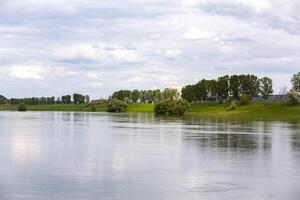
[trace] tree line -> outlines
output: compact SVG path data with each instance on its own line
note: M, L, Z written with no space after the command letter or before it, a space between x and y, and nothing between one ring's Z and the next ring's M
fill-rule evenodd
M161 91L160 89L150 90L136 90L138 89L132 90L123 90L115 91L110 97L110 99L116 99L124 101L127 103L156 103L161 101L162 100L172 99L176 99L180 97L178 90L174 88L165 88L165 89Z
M0 95L0 104L6 104L15 105L23 103L23 104L30 105L42 105L61 104L69 104L74 103L79 104L88 103L90 102L90 98L89 95L84 95L76 93L75 92L72 96L70 95L65 95L61 97L55 98L54 96L50 97L41 97L21 98L16 98L6 99L4 96Z
M273 93L273 83L271 78L265 77L259 79L257 76L248 74L249 75L237 75L227 76L229 75L219 77L215 79L208 80L204 79L195 84L189 85L184 86L181 91L181 97L191 102L208 102L206 101L215 102L222 102L230 98L237 100L239 100L242 95L246 95L251 98L257 96L261 94L264 98L266 98Z

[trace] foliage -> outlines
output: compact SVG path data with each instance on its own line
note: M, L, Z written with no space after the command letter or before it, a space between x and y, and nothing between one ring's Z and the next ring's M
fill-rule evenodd
M229 90L231 94L234 98L234 99L238 100L240 95L240 82L239 77L238 75L234 75L230 77L229 82Z
M178 90L174 88L165 88L162 93L162 96L163 100L173 100L178 99L179 95Z
M251 97L258 96L260 87L260 83L258 77L253 75L249 75L250 74L246 75L241 75L239 76L240 90L240 94L242 94L249 95Z
M177 89L169 88L167 88L162 91L158 89L154 90L142 90L140 91L136 89L132 91L130 90L122 90L116 91L112 94L111 99L115 98L120 100L125 101L128 103L156 103L162 100L163 99L177 99L179 96Z
M273 93L273 84L272 79L271 79L267 77L264 77L260 79L260 92L265 100L266 99L267 99L269 95Z
M296 105L300 104L300 97L299 93L298 93L293 89L289 92L288 93L288 104L292 105Z
M218 95L219 102L223 102L223 100L226 100L228 98L229 94L229 80L230 80L228 75L221 77L218 78L217 83L217 97Z
M27 108L25 104L24 103L20 103L17 108L19 112L20 111L24 111L22 112L27 111Z
M182 98L183 98L190 102L196 102L197 100L196 95L196 91L194 85L188 85L184 87L183 87L181 91L181 94Z
M236 103L236 102L234 99L230 104L229 109L231 110L235 110L237 106Z
M140 95L139 90L136 90L136 89L131 92L131 97L132 103L137 103L139 99Z
M4 96L0 95L0 104L6 104L7 102L7 100Z
M242 105L246 105L251 103L251 96L246 94L244 94L240 96L240 104Z
M190 108L190 105L187 100L183 99L173 100L174 99L170 99L168 100L164 100L156 104L154 109L155 113L155 114L162 115L176 116L180 116L184 114L187 109Z
M29 105L37 105L54 104L55 102L55 98L53 97L34 97L30 98L23 98L19 99L15 98L10 98L12 99L8 100L8 103L12 105L17 105L21 103L23 103Z
M62 96L62 103L65 104L70 104L71 102L71 96L69 95L64 95L66 96Z
M73 96L73 102L76 104L80 104L85 103L85 96L77 93L74 93Z
M131 96L131 91L129 90L121 90L114 92L112 95L112 99L118 99L124 101L125 98L129 98L130 100Z
M260 91L260 79L253 75L247 75L234 75L230 76L226 75L227 76L218 77L217 80L211 79L213 80L207 80L203 79L194 85L188 85L182 88L181 92L183 97L190 102L217 102L221 103L231 98L238 100L242 94L249 95L251 98L258 95ZM266 90L267 94L269 94L270 90ZM270 81L272 79L266 78Z
M119 100L115 98L114 99L113 98L109 104L108 103L107 110L109 112L125 112L127 110L128 106L129 105L125 102L121 100Z
M296 92L300 92L300 72L298 73L293 75L293 76L291 80L291 81L293 88Z

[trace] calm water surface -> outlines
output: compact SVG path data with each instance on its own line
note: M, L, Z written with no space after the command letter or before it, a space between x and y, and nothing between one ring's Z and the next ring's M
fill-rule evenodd
M227 120L195 117L180 119L155 118L152 114L111 114L40 112L29 112L25 113L11 112L0 112L0 200L109 200L179 200L183 199L212 200L236 199L251 200L300 200L300 122L282 122Z

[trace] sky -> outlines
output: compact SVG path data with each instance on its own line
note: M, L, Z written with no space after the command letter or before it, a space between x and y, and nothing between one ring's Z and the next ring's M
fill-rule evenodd
M267 76L273 79L275 93L279 91L281 87L286 86L290 87L290 80L292 75L300 71L300 0L146 0L8 0L0 0L0 93L6 97L59 96L76 92L88 94L93 98L106 97L115 90L124 89L152 89L170 87L179 88L187 84L195 83L204 78L209 79L228 74L253 74L259 77Z

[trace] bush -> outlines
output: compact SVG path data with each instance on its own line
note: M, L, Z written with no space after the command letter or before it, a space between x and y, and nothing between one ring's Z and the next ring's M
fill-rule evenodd
M91 111L94 112L96 112L97 111L95 107L93 105Z
M180 99L178 100L165 100L160 102L155 105L155 114L162 115L176 116L180 116L184 114L187 109L190 108L190 104L184 99Z
M22 111L23 112L27 111L27 108L25 104L23 103L22 103L18 105L18 108L17 106L18 111Z
M119 100L115 98L108 104L107 111L108 112L125 112L127 110L128 106L128 104L126 102Z
M300 96L296 91L292 89L289 93L288 91L288 104L292 105L296 105L300 104Z
M236 105L235 99L234 101L232 101L229 107L230 110L235 110L237 106Z
M240 96L240 104L242 105L246 105L251 103L251 96L249 95L244 94Z

